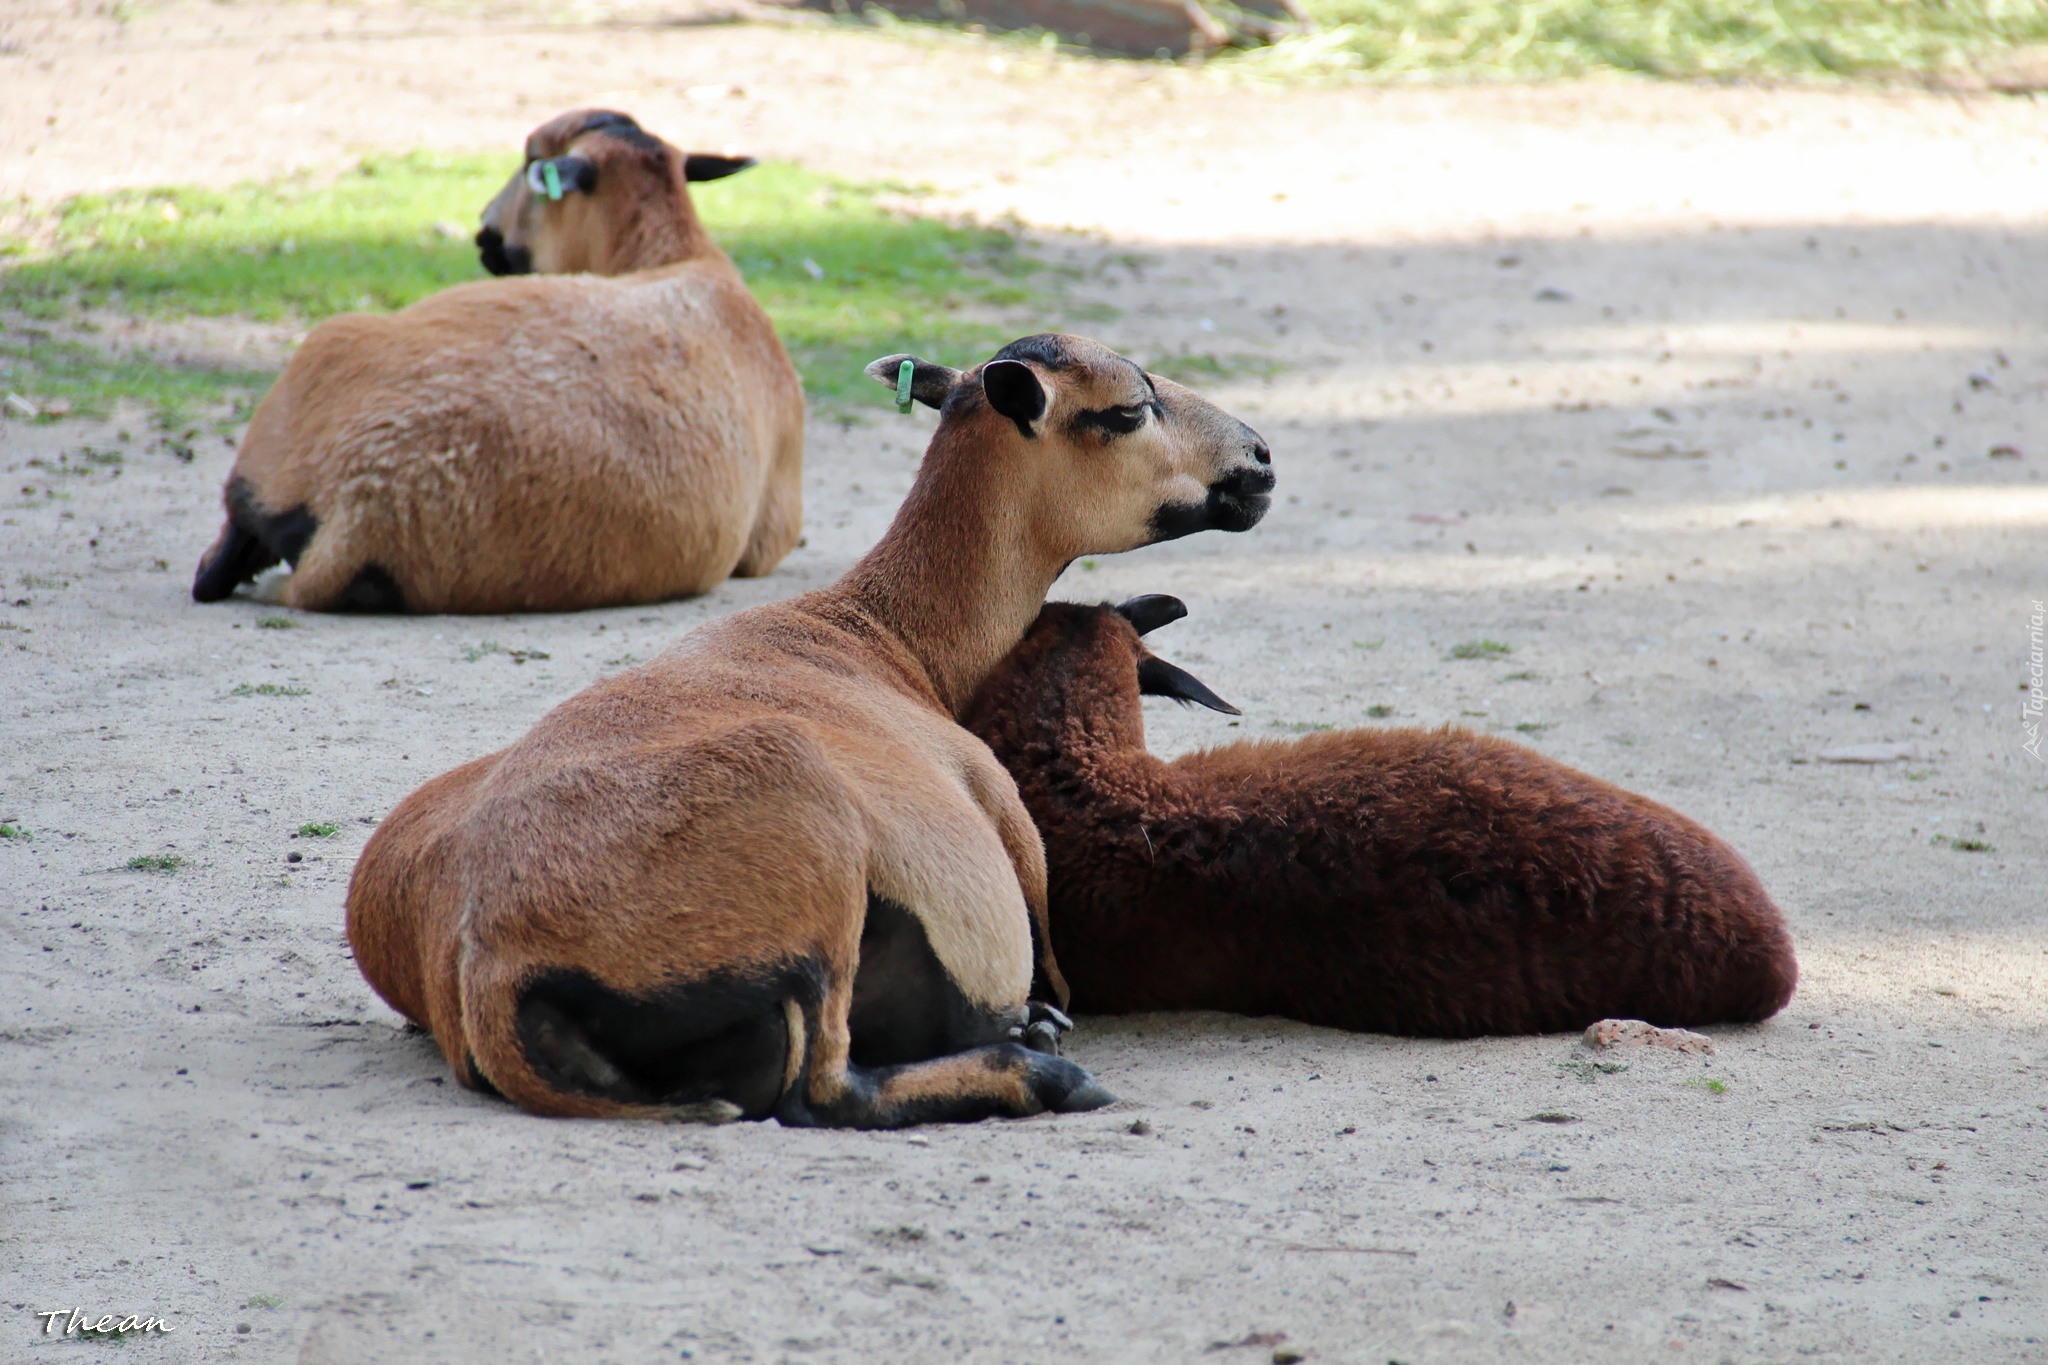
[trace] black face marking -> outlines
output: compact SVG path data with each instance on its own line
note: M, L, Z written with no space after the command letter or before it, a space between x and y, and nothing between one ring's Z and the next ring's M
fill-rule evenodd
M1057 334L1038 334L1011 342L1000 349L992 359L1003 360L1029 361L1055 372L1071 369L1080 363L1068 348L1063 338Z
M520 993L516 1028L525 1057L544 1082L560 1090L640 1104L690 1104L721 1098L737 1105L748 1118L762 1118L773 1111L780 1096L790 1045L783 1001L792 996L807 999L822 996L822 967L809 959L777 969L721 972L638 996L617 991L581 971L557 970L537 975Z
M1205 500L1199 503L1165 505L1155 509L1150 520L1154 544L1205 530L1244 531L1256 525L1267 512L1275 478L1270 468L1262 464L1243 468L1209 486Z
M479 232L476 239L481 263L493 276L532 274L532 261L530 249L522 245L507 246L496 229L485 228Z
M1148 411L1163 421L1164 411L1150 377L1137 365L1122 357L1117 357L1145 387L1144 392L1127 401L1102 408L1078 412L1070 420L1070 428L1076 431L1092 430L1110 438L1131 433L1143 427Z
M1138 669L1139 688L1141 695L1168 697L1184 705L1195 703L1229 715L1241 715L1239 709L1224 701L1203 683L1175 665L1154 656L1142 660Z
M1198 503L1163 505L1155 509L1150 519L1151 543L1173 540L1211 528L1209 516L1209 505L1207 501Z
M1136 431L1143 426L1150 408L1149 402L1076 412L1070 420L1070 425L1076 430L1094 430L1108 437L1126 435Z
M406 609L403 591L391 573L376 564L366 564L359 570L334 605L335 610L371 613L403 613Z
M577 137L593 132L602 132L643 151L660 151L664 148L660 140L647 133L631 116L614 111L599 110L591 113L579 127L569 134L565 141L572 141Z
M523 269L516 267L506 249L502 235L496 228L484 227L477 233L474 240L479 252L480 262L490 275L499 276L527 272Z
M859 1066L883 1066L922 1061L1003 1040L1013 1020L976 1008L966 1000L935 955L921 920L901 905L870 893L849 1017L851 1059Z

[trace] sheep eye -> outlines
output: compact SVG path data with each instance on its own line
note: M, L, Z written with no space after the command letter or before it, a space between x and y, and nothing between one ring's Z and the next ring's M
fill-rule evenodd
M1124 406L1084 412L1077 415L1077 424L1093 428L1107 435L1124 435L1138 430L1144 423L1149 405Z

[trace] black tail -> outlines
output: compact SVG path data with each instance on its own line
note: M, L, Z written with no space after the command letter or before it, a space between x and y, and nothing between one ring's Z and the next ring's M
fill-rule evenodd
M278 556L266 548L261 541L231 520L224 529L220 541L200 562L191 590L194 601L205 603L221 601L230 596L239 585L279 562Z
M227 523L214 550L201 561L192 589L195 601L212 602L228 598L237 586L283 560L296 565L318 527L318 521L304 505L276 515L263 510L247 480L237 476L230 479L226 489Z

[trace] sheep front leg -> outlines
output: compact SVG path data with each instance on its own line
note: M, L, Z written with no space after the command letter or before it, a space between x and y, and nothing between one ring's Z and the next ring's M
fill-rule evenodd
M1028 1019L1025 1025L1012 1028L1010 1034L1012 1038L1035 1051L1056 1056L1061 1052L1061 1036L1074 1029L1073 1021L1059 1009L1043 1002L1034 1000L1027 1002Z
M850 975L838 974L823 1000L804 1009L804 1028L791 1047L804 1046L807 1055L790 1069L801 1078L785 1091L775 1114L787 1126L894 1128L930 1122L970 1122L993 1116L1024 1117L1045 1112L1079 1112L1113 1103L1116 1098L1076 1064L1020 1044L1002 1043L906 1065L863 1067L851 1063L848 1018L851 1002Z
M1016 873L1030 912L1032 940L1037 970L1032 985L1034 995L1043 987L1062 1010L1070 1001L1070 991L1052 949L1049 920L1046 862L1042 840L1009 773L978 740L962 771L971 797L993 824ZM1048 1051L1057 1051L1057 1037L1074 1026L1054 1007L1035 1000L1029 1002L1032 1014L1026 1025L1027 1035L1051 1018L1041 1012L1049 1010L1061 1022L1053 1026Z

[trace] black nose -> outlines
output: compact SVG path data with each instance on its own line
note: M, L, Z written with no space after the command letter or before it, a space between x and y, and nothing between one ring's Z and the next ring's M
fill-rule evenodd
M496 276L527 273L531 270L530 255L524 247L506 247L499 230L486 226L477 233L475 239L481 263L487 271Z
M1257 453L1264 457L1258 466L1238 469L1211 487L1215 490L1231 497L1256 497L1269 494L1276 485L1276 477L1270 466L1270 453L1261 443Z
M1271 451L1266 442L1261 438L1254 438L1254 444L1250 453L1253 459L1262 466L1271 464Z

